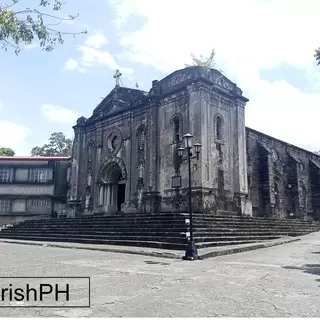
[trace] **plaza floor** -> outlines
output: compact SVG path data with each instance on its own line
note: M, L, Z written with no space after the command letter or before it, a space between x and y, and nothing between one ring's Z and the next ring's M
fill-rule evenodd
M217 316L232 317L240 316L247 317L320 317L320 232L303 237L299 241L273 247L198 261L187 261L108 252L0 243L0 276L91 276L91 308L79 309L31 309L0 309L0 317L140 317L213 317Z

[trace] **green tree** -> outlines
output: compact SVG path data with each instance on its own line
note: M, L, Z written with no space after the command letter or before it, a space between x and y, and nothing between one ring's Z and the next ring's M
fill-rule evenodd
M55 28L64 20L75 20L79 15L74 16L70 15L65 18L61 17L43 11L54 12L61 10L62 5L66 3L59 0L38 0L38 8L27 8L21 9L17 8L21 0L8 0L10 4L0 4L0 43L3 49L7 51L9 47L13 48L17 56L21 50L21 45L29 45L35 41L39 41L39 46L46 51L52 51L57 43L64 43L64 35L75 35L86 33L86 31L78 32L76 33L63 31Z
M208 68L210 68L210 69L215 67L215 51L216 50L212 49L211 54L207 57L206 57L202 55L198 58L193 54L191 54L192 63L190 64L185 64L186 67L195 66L200 66Z
M317 62L317 65L320 65L320 46L319 48L315 50L315 52L314 56Z
M55 132L50 136L49 141L48 143L43 145L42 147L37 146L31 149L31 156L71 156L72 154L72 146L73 142L71 139L67 139L63 133L61 132Z
M15 154L15 153L11 148L1 147L0 148L0 156L14 156Z

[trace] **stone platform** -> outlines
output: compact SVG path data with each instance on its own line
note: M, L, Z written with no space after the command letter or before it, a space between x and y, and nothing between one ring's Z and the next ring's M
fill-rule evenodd
M76 218L28 220L0 231L0 239L10 239L45 242L63 242L102 245L159 248L173 250L185 250L188 233L187 214L149 214L116 214L112 216L100 217L86 217ZM253 218L234 216L215 216L207 214L200 214L194 213L194 239L199 249L224 246L261 243L286 237L296 237L320 230L320 224L295 220L280 220L264 218Z

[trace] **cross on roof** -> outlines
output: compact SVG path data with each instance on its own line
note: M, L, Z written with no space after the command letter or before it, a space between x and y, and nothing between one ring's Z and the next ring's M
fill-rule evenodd
M120 78L122 74L123 73L119 73L121 72L117 69L115 75L113 76L116 80L116 86L119 86Z

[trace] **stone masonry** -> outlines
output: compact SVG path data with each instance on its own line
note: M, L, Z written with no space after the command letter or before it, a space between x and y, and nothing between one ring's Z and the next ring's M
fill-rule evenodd
M101 214L111 214L118 211L129 212L146 212L150 213L180 211L184 213L187 209L186 203L188 180L188 167L186 161L180 162L177 153L185 133L193 134L193 143L199 142L202 146L199 160L192 160L192 188L193 210L199 212L210 212L214 214L234 214L283 217L298 216L302 218L319 217L320 169L320 157L312 153L285 143L245 127L245 105L248 99L243 96L241 89L216 70L199 67L189 67L176 71L160 81L154 80L150 92L116 86L96 108L90 118L80 117L74 127L75 137L73 151L73 159L69 197L69 216ZM173 188L171 178L175 176L181 176L182 186L178 189Z

